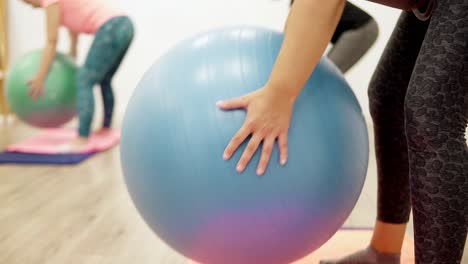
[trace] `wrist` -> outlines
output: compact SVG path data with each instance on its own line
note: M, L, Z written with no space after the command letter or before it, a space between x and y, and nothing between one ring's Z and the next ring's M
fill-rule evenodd
M290 100L295 101L301 90L301 89L298 85L291 81L285 80L269 80L265 88L269 91L273 92L274 94Z
M38 82L43 83L45 82L46 77L41 75L38 75L33 79Z

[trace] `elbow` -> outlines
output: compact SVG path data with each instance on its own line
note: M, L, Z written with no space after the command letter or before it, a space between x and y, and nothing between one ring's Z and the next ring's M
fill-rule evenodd
M367 24L368 29L367 29L369 37L372 46L375 42L376 42L379 36L380 30L377 22L372 16L370 20Z
M346 4L346 0L326 0L330 2L330 5L339 10L339 9L343 10Z
M57 44L58 40L55 38L50 38L52 39L48 39L46 43L46 45L49 47L51 47L55 48Z
M325 2L331 6L344 6L346 2L346 0L329 0L325 1L319 0L303 0L303 2L311 4L315 4L319 3L323 5L324 1ZM298 0L297 0L295 1L300 1Z
M311 10L318 11L328 9L336 10L338 12L344 9L346 2L346 0L328 0L324 1L320 0L296 0L293 2L302 2L302 7Z

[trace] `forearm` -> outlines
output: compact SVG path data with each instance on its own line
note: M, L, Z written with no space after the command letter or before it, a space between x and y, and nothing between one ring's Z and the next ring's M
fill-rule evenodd
M37 73L36 78L45 81L46 78L50 68L54 60L56 53L56 42L48 42L44 50L43 51L40 63L39 69Z
M35 79L42 82L46 80L49 70L55 58L56 52L56 47L58 40L58 31L60 23L60 8L58 3L51 5L46 8L46 21L47 31L46 46L43 51L38 72Z
M331 39L333 34L340 19L345 5L346 0L329 0L325 1L317 0L295 0L286 24L284 41L269 80L269 87L294 98L298 95L309 78L315 67L318 63Z
M78 36L78 34L73 32L72 32L70 32L70 47L69 52L72 57L76 57L77 55Z

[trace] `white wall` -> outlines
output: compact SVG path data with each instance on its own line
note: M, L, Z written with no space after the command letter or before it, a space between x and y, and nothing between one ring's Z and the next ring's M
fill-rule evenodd
M137 0L113 0L131 15L136 25L136 33L135 40L127 57L115 80L115 89L119 98L118 112L122 112L132 91L145 71L157 58L178 41L199 31L226 25L246 24L263 26L279 30L282 29L288 13L289 0L186 0L155 1ZM352 0L357 4L367 10L377 19L381 33L376 44L368 54L348 73L347 77L364 109L367 113L367 85L385 44L392 30L399 13L399 11L360 0ZM10 49L12 62L22 54L32 49L42 47L44 40L44 19L43 12L39 10L33 10L18 0L10 0L9 10L10 24ZM82 62L92 39L88 36L81 39L79 62ZM59 48L66 52L68 46L67 33L63 30Z

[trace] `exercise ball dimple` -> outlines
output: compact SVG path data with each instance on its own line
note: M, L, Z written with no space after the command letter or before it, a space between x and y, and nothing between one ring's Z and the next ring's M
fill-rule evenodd
M6 91L6 97L12 112L16 114L19 119L32 126L43 128L47 128L58 127L70 121L76 114L76 85L75 79L77 71L77 66L70 57L58 52L50 68L45 84L44 94L35 101L28 93L30 87L27 82L35 76L38 70L42 54L42 50L35 50L20 57L16 63L7 74Z
M123 123L121 143L121 161L127 187L132 200L145 221L160 238L179 253L204 264L285 264L300 259L320 247L342 226L356 204L364 183L368 160L368 141L366 125L361 109L352 91L338 69L325 58L320 61L296 102L289 132L289 160L284 167L279 164L279 153L276 145L265 175L259 178L255 172L261 154L258 150L243 174L237 173L235 167L245 147L245 142L229 162L222 159L223 150L244 122L245 111L222 111L215 106L217 100L236 97L258 89L267 82L283 40L282 33L255 27L230 27L201 33L178 44L161 57L144 75L130 99Z

